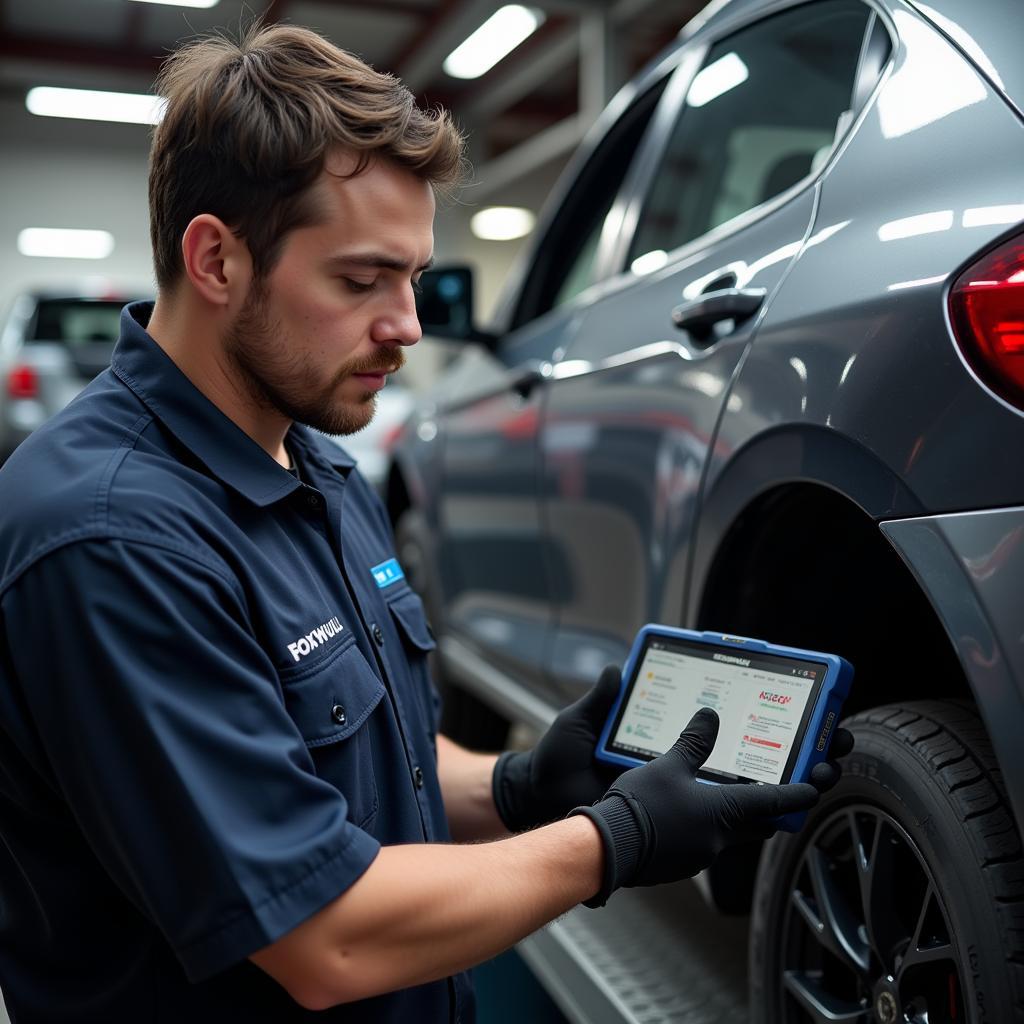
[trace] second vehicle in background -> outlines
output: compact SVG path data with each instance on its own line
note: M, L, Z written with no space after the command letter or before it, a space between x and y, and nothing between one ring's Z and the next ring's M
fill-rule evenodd
M21 294L16 297L0 337L0 462L6 459L29 434L71 401L87 383L108 365L118 336L121 308L128 303L148 296L105 290L91 294L70 290L41 290Z

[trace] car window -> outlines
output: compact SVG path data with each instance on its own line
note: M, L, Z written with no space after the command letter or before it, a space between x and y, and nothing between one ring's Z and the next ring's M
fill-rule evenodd
M668 252L780 194L819 167L833 146L841 119L848 115L869 9L857 0L823 0L765 19L714 44L689 88L680 114L651 187L629 254L630 262L650 253Z
M584 236L579 251L569 265L568 269L552 303L556 307L568 302L595 281L595 263L598 247L603 230L604 223L612 206L614 195L608 197Z
M513 325L518 326L558 306L564 305L597 280L597 255L604 223L612 209L667 81L667 76L646 90L621 117L601 142L578 176L538 249L530 275L524 287Z
M29 326L26 342L62 342L71 348L90 342L116 342L119 336L120 318L123 302L85 299L44 299L39 302L33 322Z

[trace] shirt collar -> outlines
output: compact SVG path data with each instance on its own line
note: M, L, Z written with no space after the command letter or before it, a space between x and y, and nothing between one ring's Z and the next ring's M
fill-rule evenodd
M154 305L150 302L137 302L125 307L121 315L120 336L112 358L112 371L153 413L170 432L204 464L214 476L258 506L267 506L299 488L301 483L201 393L145 330ZM294 424L289 432L288 443L295 444L313 461L347 471L354 465L353 460L334 445L320 445L308 428Z

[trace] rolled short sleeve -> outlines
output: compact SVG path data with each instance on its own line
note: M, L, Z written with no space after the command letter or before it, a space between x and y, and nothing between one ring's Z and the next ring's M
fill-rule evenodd
M110 540L78 542L54 552L31 567L3 597L3 614L16 675L56 780L96 856L127 897L161 930L193 982L217 973L286 933L342 893L363 874L380 849L377 841L348 821L346 798L335 786L317 777L304 740L286 709L276 673L249 626L241 587L212 556L154 543Z

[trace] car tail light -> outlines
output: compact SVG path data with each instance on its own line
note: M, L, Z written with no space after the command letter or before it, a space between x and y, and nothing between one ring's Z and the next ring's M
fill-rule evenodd
M955 281L950 294L950 310L956 339L965 358L981 379L998 394L1015 405L1024 408L1024 238L1010 241L988 253L964 271Z
M16 399L32 399L38 397L38 375L33 367L19 364L9 371L7 379L7 392L10 397Z

